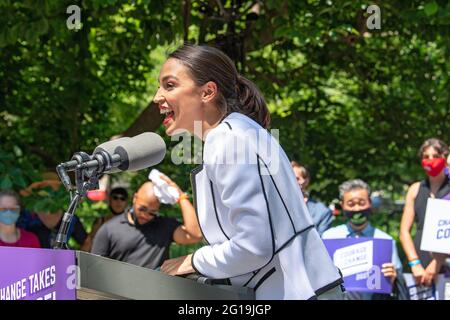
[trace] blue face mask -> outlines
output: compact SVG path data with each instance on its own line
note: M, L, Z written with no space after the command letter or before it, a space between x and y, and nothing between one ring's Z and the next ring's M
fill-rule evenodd
M11 225L15 224L19 217L19 212L14 210L3 210L5 211L0 211L0 223L2 223L6 225Z

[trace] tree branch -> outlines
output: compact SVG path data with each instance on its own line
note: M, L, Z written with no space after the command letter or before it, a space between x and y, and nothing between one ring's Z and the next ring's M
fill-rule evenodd
M183 38L185 42L187 42L189 38L190 15L191 5L191 4L190 0L184 0L183 3L182 7L183 25Z

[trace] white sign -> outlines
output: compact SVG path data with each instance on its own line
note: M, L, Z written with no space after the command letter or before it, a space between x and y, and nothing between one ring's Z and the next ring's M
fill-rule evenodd
M420 249L424 251L437 252L446 254L450 254L450 201L446 200L429 198L427 204L425 219Z
M366 241L360 243L349 246L336 250L333 255L333 259L334 263L341 271L344 277L363 272L365 272L371 269L373 265L373 241Z

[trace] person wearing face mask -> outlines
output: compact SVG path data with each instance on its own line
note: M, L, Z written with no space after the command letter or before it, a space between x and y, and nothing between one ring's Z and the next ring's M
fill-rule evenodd
M171 186L177 189L180 196L177 200L182 212L184 224L179 223L175 218L164 217L159 215L160 202L155 192L155 184L149 181L144 183L133 196L133 202L132 206L119 215L114 217L101 226L94 239L91 253L117 260L152 269L160 267L164 260L168 259L170 246L173 241L184 245L197 243L203 238L197 220L194 208L187 197L173 181L164 175L163 179Z
M428 177L424 180L413 184L408 189L400 227L400 240L409 262L408 263L415 279L417 283L422 285L431 286L439 273L445 272L442 266L443 259L438 259L430 252L420 250L420 246L425 218L428 198L445 199L450 197L450 178L445 174L446 158L449 154L449 147L442 141L436 138L432 138L425 141L420 148L418 154L421 159L421 164L425 172ZM414 223L416 223L417 230L413 241L411 234L411 230Z
M0 191L0 246L17 247L41 248L38 238L34 234L23 229L16 227L16 223L20 214L19 196L11 190Z
M339 195L344 216L347 218L348 222L344 224L329 229L322 234L322 239L335 239L363 237L383 239L388 239L393 241L392 258L390 263L383 264L381 270L385 277L389 278L393 285L398 283L396 283L402 270L402 265L397 250L395 241L391 236L377 228L373 227L369 221L372 208L372 204L370 198L370 189L367 183L359 179L354 179L342 183L339 187ZM393 294L391 296L384 294L360 292L348 292L346 298L350 300L380 300L394 298L397 293L394 286Z

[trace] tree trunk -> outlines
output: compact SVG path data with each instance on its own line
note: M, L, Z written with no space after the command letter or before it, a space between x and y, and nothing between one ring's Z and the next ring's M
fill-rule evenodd
M143 111L136 119L130 127L123 132L123 136L130 137L140 134L144 132L152 131L156 131L161 124L164 118L164 116L160 114L160 110L156 104L151 101L149 104Z

